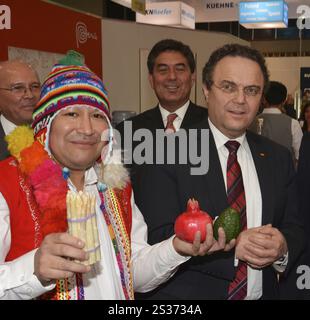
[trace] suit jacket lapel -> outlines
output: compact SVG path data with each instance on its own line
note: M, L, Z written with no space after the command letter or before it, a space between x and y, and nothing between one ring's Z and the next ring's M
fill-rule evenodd
M9 153L7 149L7 144L5 140L4 141L5 134L1 122L0 124L0 160L2 160L8 157L9 155Z
M160 129L164 129L164 124L161 113L159 107L160 106L158 106L154 108L148 113L147 120L148 123L146 125L147 128L152 128L153 130Z
M209 156L209 171L205 177L206 179L206 185L207 191L211 198L214 211L216 215L220 214L223 210L229 206L227 200L227 195L224 180L223 174L218 154L213 136L210 129L209 134L209 151L210 149Z
M262 224L271 223L273 218L274 199L273 194L274 185L273 180L273 168L271 159L270 150L266 150L266 146L262 142L257 136L247 131L247 139L252 155L255 165L259 181L262 199Z
M202 111L202 107L199 107L190 101L189 107L188 108L184 116L183 120L181 124L181 128L188 128L192 127L192 126L204 121L207 117L205 112Z
M191 101L186 112L184 116L183 120L181 124L181 128L186 128L193 124L191 123L199 122L196 119L196 113L197 113L195 108L192 102Z

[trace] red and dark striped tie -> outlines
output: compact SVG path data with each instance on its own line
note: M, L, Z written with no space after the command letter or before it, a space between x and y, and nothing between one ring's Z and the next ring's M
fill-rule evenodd
M242 226L242 230L245 230L247 228L246 207L246 203L245 194L241 169L237 159L237 152L240 145L238 141L229 141L225 143L226 148L229 150L229 154L227 164L227 197L229 205L240 213L241 222ZM230 283L229 287L228 296L228 300L242 300L246 297L247 293L247 264L241 261L240 260L236 272L235 279Z
M167 123L165 129L165 133L172 133L176 132L176 130L173 124L174 120L179 116L175 113L172 113L167 116Z

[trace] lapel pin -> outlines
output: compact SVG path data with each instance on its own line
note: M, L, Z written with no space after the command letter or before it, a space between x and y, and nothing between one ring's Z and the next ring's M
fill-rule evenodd
M262 157L265 157L267 155L264 153L260 153L258 154Z

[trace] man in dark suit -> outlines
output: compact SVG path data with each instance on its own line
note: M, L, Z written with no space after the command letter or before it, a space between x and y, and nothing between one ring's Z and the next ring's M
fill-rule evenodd
M157 129L161 129L177 131L181 128L186 128L193 127L203 119L207 117L207 109L196 105L189 100L192 87L195 81L196 73L196 66L194 56L189 46L172 39L166 39L160 41L154 45L149 54L147 63L148 67L150 83L157 97L159 102L157 106L120 124L115 128L120 132L122 139L122 148L125 154L125 159L128 158L128 154L131 155L140 142L133 140L129 151L124 142L124 138L135 134L138 129L148 129L155 139ZM137 164L134 158L127 163L130 170L132 180L133 188L136 194L140 194L138 188L141 184L138 182L145 165ZM131 127L127 133L125 129L129 123ZM154 138L154 149L157 144ZM172 116L172 120L167 119Z
M40 92L40 85L38 77L36 73L31 66L21 61L15 60L0 63L0 160L6 159L9 155L7 148L7 145L4 139L5 135L9 134L16 126L24 124L30 124L32 121L32 112L39 98Z
M278 297L278 274L286 275L302 251L304 242L304 234L297 206L297 191L292 160L288 150L268 139L246 131L257 114L263 92L268 84L269 78L264 59L258 51L245 46L231 44L218 49L212 54L203 71L204 92L208 106L209 118L200 124L200 129L209 129L209 169L206 175L191 175L191 163L170 165L164 164L147 168L141 178L141 187L137 203L148 226L148 239L150 243L157 243L173 234L174 223L178 215L186 210L186 204L189 198L194 198L199 201L201 208L213 217L217 216L226 208L230 206L239 209L244 228L238 237L235 250L192 259L182 266L169 282L147 295L150 299L273 299ZM231 146L237 147L231 151Z
M7 149L7 144L5 140L4 141L5 133L1 124L0 122L0 160L2 160L8 157L9 155L9 153Z
M280 288L281 298L286 299L310 299L310 240L309 236L310 232L310 203L309 199L310 189L310 133L305 133L302 140L300 150L300 155L298 165L297 182L298 186L299 208L307 237L305 250L300 258L296 263L294 267L286 278L280 279Z

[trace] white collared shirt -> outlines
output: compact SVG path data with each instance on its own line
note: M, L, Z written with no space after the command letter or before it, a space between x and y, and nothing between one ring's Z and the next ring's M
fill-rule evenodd
M16 125L8 120L2 115L0 115L0 121L4 131L5 135L7 135L11 133L16 127Z
M225 143L229 140L234 140L239 142L240 146L237 152L238 161L241 168L245 193L246 203L247 227L250 228L258 227L262 225L262 202L260 186L254 162L245 134L235 139L230 139L226 136L214 126L210 119L208 119L209 125L214 138L219 157L226 189L227 191L227 161L229 153L228 149L225 147ZM262 295L262 271L253 269L248 266L248 272L247 295L246 299L253 300L259 299Z
M173 123L174 127L177 132L180 128L185 115L190 103L189 99L184 105L173 112L169 112L169 111L165 109L159 104L159 108L161 113L164 125L165 128L167 124L167 118L169 114L173 113L177 114L177 116Z
M135 291L140 292L150 291L171 277L177 270L177 266L191 258L179 255L174 249L172 241L174 236L169 239L157 244L150 246L147 242L147 226L141 213L134 202L133 195L131 200L132 210L132 225L131 238L132 258L131 262L134 286ZM34 274L34 257L36 249L18 258L11 262L5 262L5 258L10 248L11 242L10 219L10 211L4 198L0 192L0 299L30 299L38 296L52 289L53 285L47 287L43 287ZM97 177L96 171L92 168L85 172L85 183L84 190L96 194L97 202L96 210L101 252L101 261L92 266L91 271L83 276L85 299L124 299L124 295L121 284L119 271L114 250L102 212L100 209L100 197L96 187ZM70 190L76 191L76 189L70 181L68 183Z

